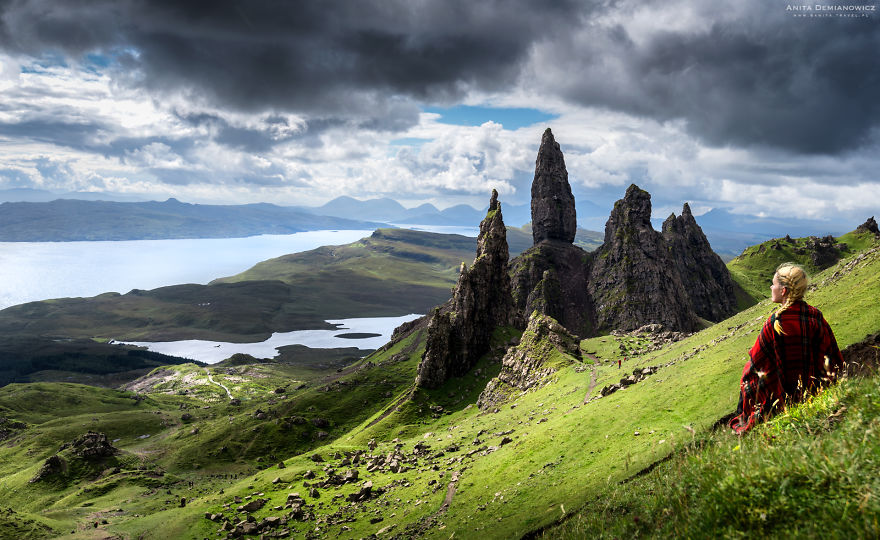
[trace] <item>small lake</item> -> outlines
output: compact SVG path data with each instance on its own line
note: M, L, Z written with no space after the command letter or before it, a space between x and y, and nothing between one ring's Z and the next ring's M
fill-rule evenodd
M298 344L313 348L337 348L356 347L360 349L376 349L388 342L394 329L398 326L421 316L416 313L398 317L384 317L331 320L326 321L339 327L331 330L304 330L274 334L266 341L255 343L235 343L195 340L185 340L169 342L120 342L128 344L145 347L154 352L196 360L211 364L219 362L237 353L244 353L259 358L271 359L277 355L279 347ZM378 334L371 337L361 338L344 336L359 334Z

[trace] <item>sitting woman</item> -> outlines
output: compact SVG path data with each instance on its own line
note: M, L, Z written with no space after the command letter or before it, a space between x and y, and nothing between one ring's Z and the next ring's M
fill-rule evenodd
M736 414L729 425L737 433L745 432L789 402L798 402L805 395L836 379L843 365L843 358L838 348L833 332L820 311L803 300L808 282L806 274L801 267L792 263L785 263L776 268L771 287L771 301L782 304L767 320L750 352L742 374L740 399Z

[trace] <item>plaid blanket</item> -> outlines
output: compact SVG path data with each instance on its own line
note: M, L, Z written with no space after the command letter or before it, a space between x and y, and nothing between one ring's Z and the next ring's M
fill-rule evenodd
M816 391L823 385L835 379L843 365L843 358L838 348L833 332L820 311L802 301L797 301L779 315L774 313L766 322L749 354L750 358L744 366L740 387L740 399L736 414L729 424L736 433L743 433L760 421L770 416L786 404L801 400L805 394ZM777 319L781 325L783 333L779 333L773 328Z

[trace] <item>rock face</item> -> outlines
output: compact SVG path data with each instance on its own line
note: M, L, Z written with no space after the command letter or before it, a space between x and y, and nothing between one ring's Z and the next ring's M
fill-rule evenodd
M545 240L559 240L571 244L574 240L577 226L576 219L575 202L570 186L562 152L551 131L548 127L544 132L536 161L536 168L531 190L531 209L533 240L536 245Z
M481 222L476 256L469 270L463 262L452 299L432 313L429 323L426 350L418 368L416 384L421 387L433 388L440 385L449 378L466 373L489 348L490 338L495 326L516 324L516 318L512 299L510 279L507 268L509 255L504 224L497 191L493 190L487 217Z
M712 251L710 245L703 232L692 215L689 205L685 202L680 216L670 215L662 226L662 235L676 264L678 272L696 314L700 317L713 321L720 321L734 314L736 310L734 283L724 263L718 255Z
M550 316L570 331L580 336L585 337L594 334L596 319L592 300L587 289L587 285L592 265L592 256L577 246L556 240L545 240L526 251L511 262L514 303L519 313L528 314L534 311Z
M651 212L650 194L633 184L627 189L624 199L617 201L606 225L604 243L596 253L588 285L596 310L598 328L632 330L648 323L656 323L673 330L690 331L697 329L697 318L678 268L677 258L685 255L673 256L662 235L653 229L650 222Z
M502 368L498 376L490 380L476 403L481 410L493 409L508 399L515 392L528 390L539 386L550 375L566 363L567 355L580 359L579 339L550 317L534 312L530 318L526 329L519 344L509 349L502 360Z
M856 228L856 232L868 232L872 233L877 236L880 236L880 228L878 228L878 225L873 216L868 218L865 223Z

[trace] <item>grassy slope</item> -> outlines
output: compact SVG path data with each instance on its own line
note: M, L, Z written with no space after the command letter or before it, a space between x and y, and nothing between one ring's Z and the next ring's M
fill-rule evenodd
M747 294L756 300L761 300L769 297L769 286L775 269L784 262L794 262L802 265L810 275L821 270L811 262L810 252L806 249L809 243L809 238L798 238L792 243L783 240L771 240L745 249L742 254L730 261L727 265L734 279L744 290ZM847 249L842 251L843 257L851 256L871 245L873 241L871 233L851 233L838 237L837 241L847 245ZM779 244L779 249L773 249L775 244ZM798 249L806 251L803 253L796 253Z
M506 405L496 414L482 415L464 404L472 402L485 380L474 381L475 375L452 381L439 391L418 394L415 401L370 427L366 423L321 452L362 447L371 436L383 441L376 454L391 451L391 437L399 437L404 449L411 449L417 441L428 441L432 448L442 448L451 441L460 443L460 450L447 452L436 471L426 466L404 476L408 482L395 487L378 500L362 506L356 521L345 524L352 529L344 532L341 525L322 525L321 534L356 538L396 523L395 532L402 533L406 526L439 512L446 489L434 490L432 479L445 486L454 470L462 474L451 507L423 532L431 538L483 534L498 538L517 536L556 521L573 510L587 507L599 494L693 440L735 406L736 388L746 351L771 308L766 302L659 352L630 358L630 367L674 363L634 387L583 405L591 370L579 372L572 367L561 369L553 384L519 398L514 409ZM876 251L850 273L825 283L810 299L824 311L833 325L842 347L878 330L880 307L874 300L880 293L880 258ZM620 377L610 338L596 338L583 344L602 360L596 367L598 382L592 394ZM273 500L257 516L276 514L267 508L281 503L288 490L271 490L270 480L279 472L261 473L246 482ZM499 445L500 433L511 429L514 442L487 456L465 454L484 445ZM315 466L303 456L290 459L282 476L292 479ZM217 526L196 520L188 525L178 522L168 530L188 529L192 534L210 534ZM451 413L435 419L426 413L428 404L446 404ZM365 475L377 485L387 485L401 475L385 474ZM199 510L221 511L222 496L199 503ZM320 501L327 513L342 506L325 498ZM374 526L365 518L379 513L384 520ZM833 268L819 276L821 282L833 273ZM338 491L344 495L356 489L348 486ZM477 436L483 441L475 446L471 443Z
M392 533L411 535L405 526L421 522L428 537L468 537L478 534L501 538L517 536L552 523L578 509L593 509L597 496L689 442L735 406L736 389L745 354L771 307L765 302L658 352L632 356L623 371L616 367L620 338L599 337L581 344L599 363L581 366L573 359L555 375L552 384L523 396L494 414L482 414L470 405L499 366L487 357L472 373L434 392L417 391L413 400L396 410L387 409L408 393L421 349L416 337L362 361L385 365L344 374L339 380L358 383L310 387L281 399L269 394L277 379L248 377L233 391L246 397L240 410L193 395L154 395L155 435L145 440L130 438L137 429L129 428L119 445L124 449L170 471L161 489L122 479L98 497L81 486L47 494L26 483L55 444L72 438L71 434L88 426L112 431L113 423L136 411L118 409L111 399L107 410L56 425L37 424L16 437L14 445L0 448L0 471L6 475L0 493L22 516L64 530L85 524L98 511L110 521L99 529L126 536L167 537L215 536L218 525L201 517L205 511L218 512L235 496L262 492L271 502L254 516L279 515L272 507L283 504L289 491L300 491L319 515L319 522L293 524L300 532L317 527L322 535L358 538L392 525ZM302 472L322 469L306 457L316 450L328 458L337 450L365 449L370 437L379 441L378 456L393 451L396 437L409 454L417 442L426 442L434 450L446 449L444 456L422 461L414 470L402 474L358 472L388 492L355 509L342 509L348 503L332 498L356 491L357 484L325 491L319 499L311 499L302 483ZM880 257L875 251L849 271L833 279L835 267L817 276L820 287L809 298L827 315L842 347L878 330L880 318ZM672 363L632 388L583 404L595 369L596 384L591 396L637 366ZM284 428L284 420L295 415L328 418L331 444L322 447L313 426ZM34 399L15 398L0 404L21 402L21 407L3 414L34 424L41 418L18 417ZM190 406L199 432L169 412L175 407ZM445 513L439 511L454 472L460 475L452 503ZM269 461L286 458L286 467L249 474ZM332 524L327 514L351 512L356 521ZM236 482L211 476L232 471L247 474ZM175 496L197 497L182 509L175 507ZM508 432L513 441L484 456ZM175 482L174 477L197 479L194 489ZM257 405L269 413L265 422L253 419ZM14 385L1 392L23 391L33 385ZM443 405L444 413L435 418L430 405ZM217 455L218 446L231 448L233 456ZM285 481L276 486L271 481L278 476ZM371 524L370 519L382 516L383 522ZM191 408L206 403L209 409ZM337 459L330 462L343 471Z

